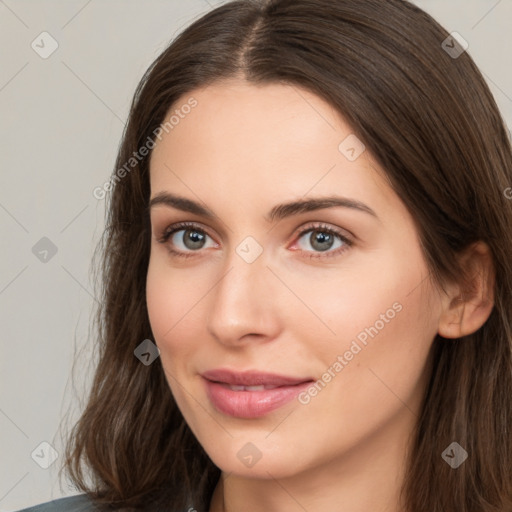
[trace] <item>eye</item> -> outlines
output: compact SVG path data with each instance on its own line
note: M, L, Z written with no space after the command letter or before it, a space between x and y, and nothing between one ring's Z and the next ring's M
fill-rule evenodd
M352 246L353 242L338 230L323 224L315 224L301 230L298 235L299 242L303 237L305 241L298 244L300 252L306 254L302 257L313 258L319 258L335 256L344 252ZM192 223L186 222L182 222L168 227L162 234L158 240L159 243L166 244L170 253L175 256L186 258L193 256L198 253L203 249L208 248L207 243L208 238L212 239L205 230ZM313 248L313 252L307 249L308 243ZM209 247L219 247L215 242ZM296 250L296 242L291 249ZM309 237L304 236L309 233Z
M353 242L336 229L327 226L323 224L318 224L301 230L298 236L299 240L304 238L305 243L299 243L299 247L301 251L307 253L304 257L313 258L318 258L336 256L348 250L353 244ZM313 251L307 251L307 245L313 248ZM310 236L305 237L306 233Z
M202 229L192 223L183 222L174 225L166 229L157 242L168 245L168 249L170 253L177 256L186 258L194 255L193 252L198 252L202 249L207 248L205 245L207 238L212 238ZM178 250L173 248L178 246ZM217 246L214 242L213 247Z

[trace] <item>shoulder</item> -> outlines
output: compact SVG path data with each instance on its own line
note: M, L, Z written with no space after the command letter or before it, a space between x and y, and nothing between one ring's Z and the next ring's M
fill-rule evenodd
M17 511L15 512L100 512L100 511L86 494L81 494L74 496L61 498ZM188 509L182 512L191 512L196 510L192 507L189 507Z
M18 512L95 512L99 510L94 505L90 499L84 494L75 496L65 497L37 505L17 511Z

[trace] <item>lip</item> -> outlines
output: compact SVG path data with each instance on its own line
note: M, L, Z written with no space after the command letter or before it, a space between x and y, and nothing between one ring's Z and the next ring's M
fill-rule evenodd
M231 416L241 418L255 418L263 416L293 400L299 393L311 385L313 379L308 377L304 378L298 378L252 370L243 372L236 372L226 369L218 369L205 372L201 375L206 388L207 396L217 410ZM270 386L270 389L252 390L233 390L228 386Z

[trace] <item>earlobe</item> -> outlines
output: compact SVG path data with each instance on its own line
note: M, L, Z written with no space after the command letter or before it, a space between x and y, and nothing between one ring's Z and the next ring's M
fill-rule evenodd
M454 288L454 293L447 297L439 321L438 334L445 338L459 338L476 332L488 319L494 306L494 293L495 275L491 249L486 243L479 241L468 248L460 260L460 264L464 266L468 277L465 286L465 291L461 292L459 286Z

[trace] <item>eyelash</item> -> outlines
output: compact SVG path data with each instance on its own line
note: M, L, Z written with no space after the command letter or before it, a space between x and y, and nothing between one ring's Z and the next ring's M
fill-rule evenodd
M309 255L301 257L312 259L331 257L340 255L352 247L353 242L339 231L321 223L317 224L311 225L298 232L297 239L299 239L306 233L316 231L333 235L339 238L345 245L333 251L319 252L306 251L298 250L301 252L305 252ZM200 228L197 224L188 222L181 222L170 226L164 230L162 234L157 240L159 243L166 244L173 234L182 230L193 230L205 235L210 236L204 229ZM197 251L181 252L174 249L168 246L169 252L174 256L185 258L193 257Z

